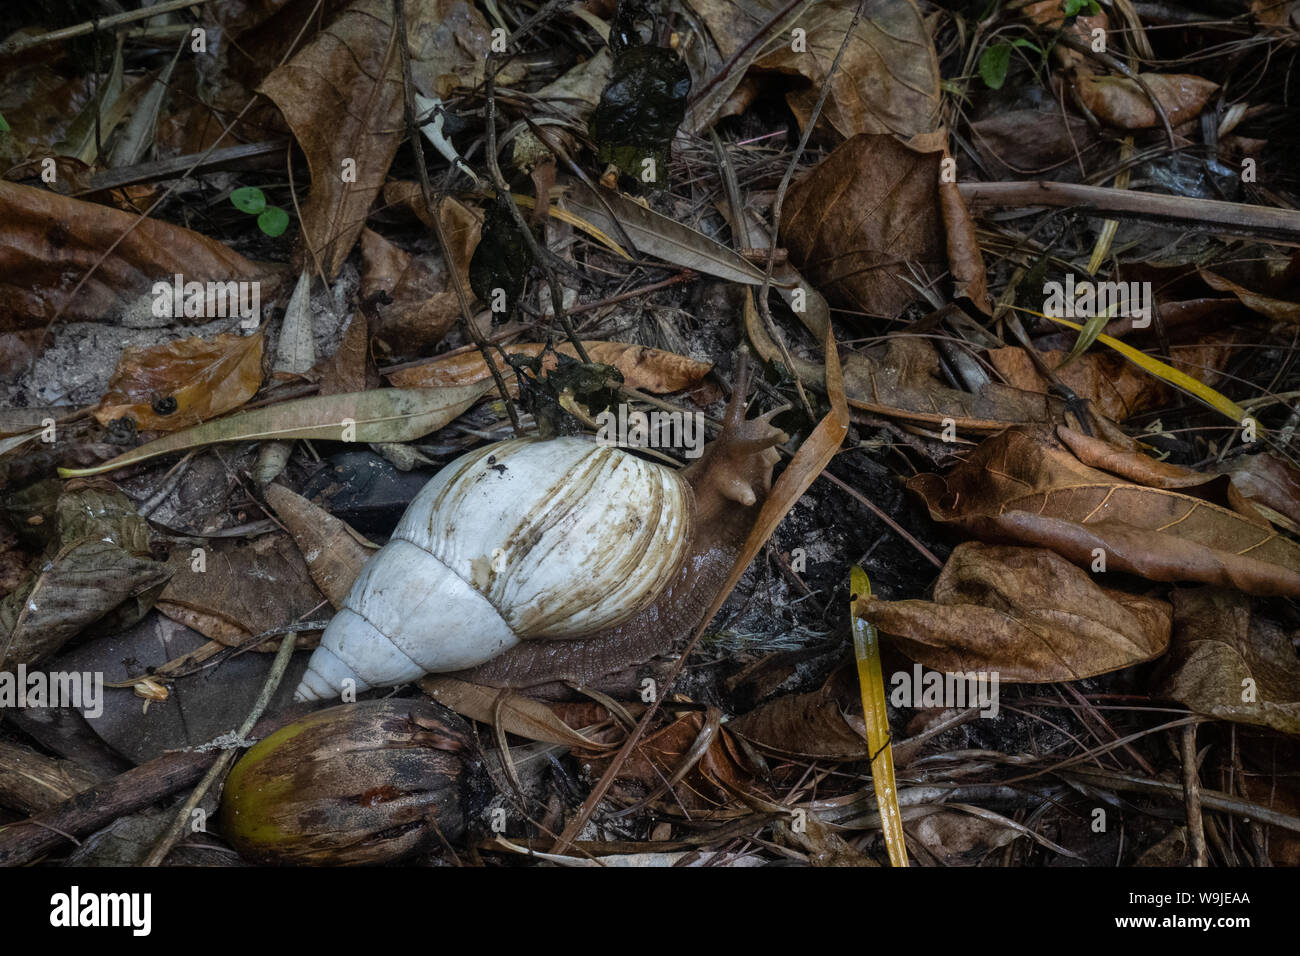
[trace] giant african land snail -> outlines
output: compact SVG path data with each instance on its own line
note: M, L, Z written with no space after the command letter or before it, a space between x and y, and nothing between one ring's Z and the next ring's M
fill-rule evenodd
M777 446L787 437L769 422L775 412L746 421L742 369L721 432L696 461L680 472L581 438L519 439L487 445L446 465L412 501L389 542L366 565L338 614L326 629L295 696L301 700L334 698L351 678L357 691L407 682L425 674L464 671L472 681L500 686L529 686L562 678L584 682L663 652L699 623L731 568L770 488Z

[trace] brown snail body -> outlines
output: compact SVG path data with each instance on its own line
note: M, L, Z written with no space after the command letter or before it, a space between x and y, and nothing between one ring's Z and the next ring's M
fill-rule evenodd
M588 683L615 670L642 662L663 653L698 626L731 569L771 487L772 468L778 457L774 447L787 439L764 418L744 420L744 406L736 399L728 408L723 431L682 474L692 489L696 506L696 525L687 556L677 574L653 603L627 621L593 635L564 640L522 642L481 666L455 675L474 682L503 687L525 687L558 680Z
M297 691L298 700L327 699L349 684L354 691L403 683L428 673L451 673L494 686L523 687L564 679L584 682L663 652L700 622L734 563L770 488L777 446L787 437L765 417L745 420L743 371L720 434L681 472L635 457L631 452L575 438L507 441L476 450L445 466L412 501L389 542L367 564L326 632Z

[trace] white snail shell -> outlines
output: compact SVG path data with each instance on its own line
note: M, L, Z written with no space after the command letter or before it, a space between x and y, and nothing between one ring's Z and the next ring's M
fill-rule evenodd
M573 436L546 440L518 439L488 445L447 464L413 499L388 542L365 566L336 616L327 627L294 696L298 701L336 698L350 677L356 691L404 683L428 673L455 671L479 665L525 639L577 637L617 625L649 605L679 571L691 544L695 504L690 486L675 471L618 449Z

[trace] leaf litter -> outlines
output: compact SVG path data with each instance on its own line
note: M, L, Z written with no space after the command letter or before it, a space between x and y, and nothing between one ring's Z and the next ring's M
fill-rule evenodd
M1283 51L1291 24L1267 5L1232 23L1174 17L1159 5L1006 4L984 13L909 0L803 3L637 0L535 11L512 0L354 0L313 19L291 5L205 4L201 16L238 40L203 65L111 28L98 60L71 58L34 17L0 105L0 412L0 635L7 669L103 665L114 681L110 720L14 734L73 765L105 741L144 773L166 778L170 749L236 730L254 713L263 681L281 682L268 715L284 720L289 681L269 656L288 635L308 647L376 546L329 509L346 498L359 513L399 512L425 477L482 442L544 431L587 433L610 404L715 417L748 349L760 362L751 394L790 437L772 493L690 641L589 684L511 691L436 675L397 693L457 711L497 744L467 799L502 807L508 829L423 844L406 859L546 863L896 865L1144 864L1288 857L1300 817L1282 789L1295 748L1300 577L1295 252L1294 136L1282 119L1295 82L1283 60L1210 55L1216 44ZM112 818L82 815L75 835L108 853L186 858L150 809L184 783ZM1125 845L1080 834L1084 781L1110 801L1143 787L1141 836ZM74 862L58 831L66 807L13 801L0 765L0 808L52 815L39 839L0 831L0 860ZM1112 311L1052 313L1049 284L1111 295ZM1197 767L1162 720L1170 712L1201 721ZM218 309L213 283L259 292L253 315ZM950 691L995 673L997 715ZM1232 203L1233 236L1209 228L1205 203ZM496 57L493 26L518 24L516 56ZM200 282L177 308L161 308L159 287ZM1006 783L1029 771L1045 788L1014 791ZM1068 771L1104 753L1114 771ZM964 788L945 803L933 782Z

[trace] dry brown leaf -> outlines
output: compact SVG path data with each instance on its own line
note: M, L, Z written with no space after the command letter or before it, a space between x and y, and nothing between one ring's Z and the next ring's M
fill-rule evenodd
M1300 664L1288 633L1253 614L1251 600L1243 594L1211 588L1174 590L1172 598L1174 607L1174 638L1170 648L1171 670L1158 693L1184 703L1194 711L1221 719L1270 727L1291 734L1300 734Z
M444 676L429 676L418 681L420 688L437 702L469 718L493 726L499 725L506 732L532 740L589 750L604 750L617 745L604 743L580 733L567 724L545 703L508 690L476 684Z
M1094 410L1115 422L1122 422L1142 412L1162 407L1170 402L1174 392L1163 381L1143 371L1112 350L1097 349L1083 355L1064 367L1060 367L1068 353L1063 350L1042 350L1038 353L1048 367L1054 369L1061 382L1081 398L1089 399L1094 405ZM1229 336L1227 342L1208 341L1192 346L1175 349L1171 365L1212 387L1220 381L1219 371L1235 351L1235 344ZM1027 352L1020 346L989 350L986 356L1010 386L1030 392L1049 393L1050 383L1040 375Z
M227 645L237 645L262 632L291 623L325 616L325 598L315 585L307 565L289 535L277 532L256 538L251 542L221 540L207 547L201 571L189 550L177 549L168 563L174 574L156 604L158 611L214 640ZM299 646L312 645L319 635L299 636ZM258 650L274 652L279 644L273 640Z
M831 92L822 115L846 139L860 133L890 133L906 139L935 130L939 125L940 77L934 46L921 15L912 0L865 0L861 17L831 82ZM755 61L756 69L805 77L810 87L791 93L787 100L802 126L806 122L859 4L856 0L827 0L814 3L791 26L806 31L806 50L794 51L789 31L774 38L772 47ZM725 62L786 4L777 0L692 0L691 7L701 14Z
M101 426L124 416L134 420L139 431L173 431L206 421L245 404L261 386L264 335L260 331L250 336L227 333L206 341L197 337L124 350L105 395L94 413ZM175 410L162 414L169 406Z
M1197 581L1236 588L1258 595L1300 595L1300 547L1263 523L1193 495L1135 485L1084 465L1049 434L1014 428L985 440L969 458L946 475L924 474L911 479L907 486L923 498L935 520L956 526L984 540L1013 542L1050 548L1082 567L1090 567L1103 553L1107 570L1133 573L1155 581Z
M1272 320L1300 324L1300 302L1278 298L1263 292L1256 291L1238 282L1205 268L1198 269L1202 279L1215 290L1230 293L1249 309ZM1292 259L1286 280L1292 283L1300 280L1300 254Z
M361 233L361 295L372 303L379 320L374 334L396 354L416 354L436 346L460 316L459 299L444 276L440 277L421 262L378 234L368 229Z
M369 360L369 338L368 323L363 313L357 310L353 315L335 354L315 365L310 375L319 380L319 395L329 395L356 392L379 387L380 381Z
M65 485L53 480L27 489L34 497L11 513L15 518L26 510L28 519L18 530L45 539L43 560L31 564L25 577L0 602L0 667L31 664L51 654L85 628L100 621L105 628L126 627L138 621L148 611L171 572L165 564L151 559L149 527L122 492L107 481L70 482ZM8 502L12 509L17 495Z
M705 810L728 804L737 794L749 791L753 777L746 760L723 727L717 733L694 766L673 788L673 796L666 795L661 799L693 810ZM672 723L638 743L619 770L615 790L631 786L630 799L656 790L677 771L704 728L704 716L698 712L690 712L679 717ZM614 757L605 753L574 752L594 779L601 777Z
M830 675L822 687L809 693L787 695L769 700L753 710L728 722L728 728L763 749L799 757L852 760L869 758L861 709L861 698L855 682L855 671L842 667Z
M1261 25L1275 29L1284 30L1293 29L1291 25L1300 26L1300 3L1295 0L1250 0L1250 9Z
M1204 474L1185 467L1156 460L1143 453L1135 441L1131 447L1124 447L1099 438L1084 435L1065 426L1058 426L1056 434L1077 458L1086 465L1106 471L1145 486L1170 490L1182 490L1215 503L1223 503L1239 514L1262 527L1267 527L1270 519L1249 498L1235 480L1221 474Z
M956 190L943 191L938 184L942 149L919 153L899 143L893 136L861 134L840 145L787 193L780 232L794 264L829 297L871 315L893 318L919 296L909 281L923 285L950 270L955 282L955 295L969 297L980 308L987 309L985 275L971 221Z
M711 363L697 361L668 351L638 345L603 341L584 341L584 346L593 362L614 366L624 375L624 384L635 389L657 393L675 392L696 385L711 368ZM389 373L387 379L396 387L435 387L470 384L488 379L490 374L481 354L475 350L451 354ZM503 346L507 355L539 356L545 350L545 343L527 343ZM509 365L493 351L493 361L506 376L508 385L515 387ZM576 352L572 344L565 342L556 347L559 353L576 359ZM549 371L559 363L553 353L547 355L544 365Z
M1167 602L1098 586L1086 573L1050 550L965 543L954 550L935 584L933 600L887 601L872 599L862 613L910 657L932 669L949 673L996 672L1002 682L1047 682L1085 678L1150 660L1163 653L1169 641L1171 612Z
M260 299L268 302L274 290L276 267L254 263L218 242L181 227L129 214L98 204L65 197L49 191L0 181L0 307L0 332L46 326L62 308L62 320L99 322L118 316L130 301L149 295L155 282L172 283L175 274L183 274L185 281L261 281ZM69 303L67 294L115 242L114 250Z
M306 155L311 173L311 193L302 208L302 239L310 251L306 263L318 260L327 276L333 279L358 238L373 200L378 195L405 130L401 54L397 48L390 0L355 0L294 57L267 77L257 89L277 104ZM428 97L443 95L449 85L474 85L481 80L492 36L483 18L467 0L409 0L405 5L414 86ZM355 163L355 181L344 182L344 160ZM521 76L517 66L497 78L502 85Z
M1024 835L1012 827L958 810L939 810L908 824L906 830L945 866L977 866L986 855Z
M1063 114L1060 105L1044 93L1034 108L1003 110L970 123L971 141L992 178L1005 180L1034 177L1075 161L1079 155L1086 155L1098 146L1099 138L1083 118L1072 112Z
M276 483L265 487L265 498L292 536L315 584L336 610L340 608L353 583L373 551L362 537L345 523L309 500Z
M1075 87L1082 103L1103 123L1117 128L1130 130L1154 128L1161 125L1160 119L1146 92L1134 80L1117 76L1102 76L1081 72L1075 76ZM1198 116L1211 96L1218 88L1218 84L1196 76L1145 73L1139 74L1164 109L1172 127Z
M1300 529L1300 470L1270 452L1240 456L1232 460L1221 472L1230 476L1233 485L1245 499L1258 506L1264 506L1276 514L1275 523L1285 523L1278 518L1289 521L1293 533Z

